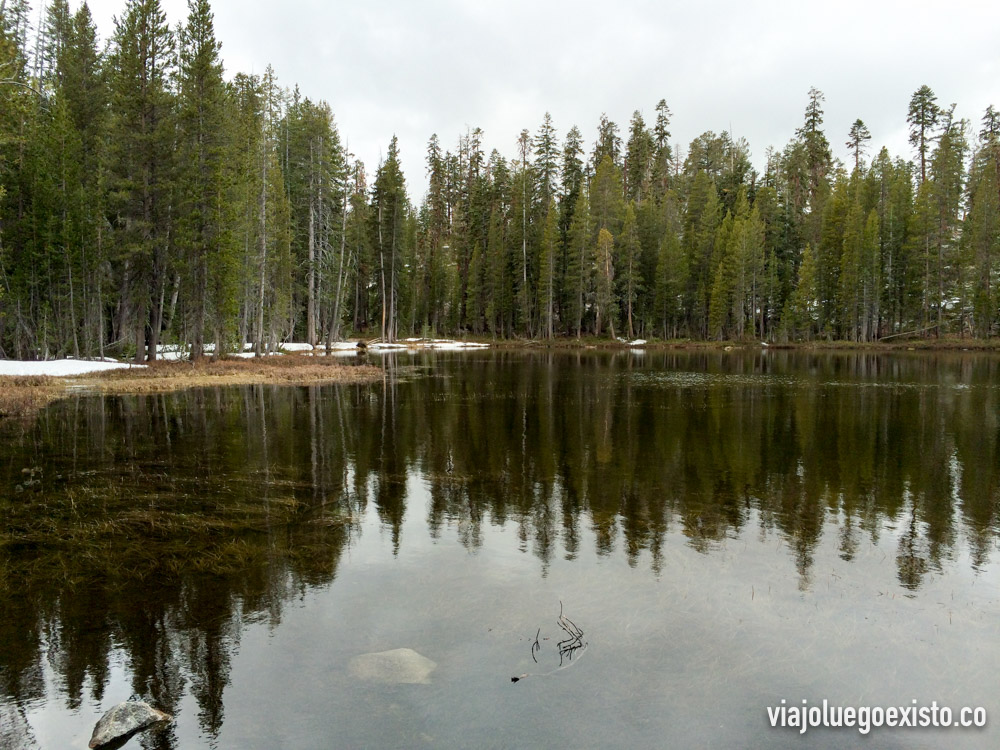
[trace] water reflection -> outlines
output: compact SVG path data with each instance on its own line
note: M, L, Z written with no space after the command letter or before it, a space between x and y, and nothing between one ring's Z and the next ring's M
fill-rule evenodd
M749 354L475 354L392 360L384 383L370 387L244 388L125 398L87 397L57 405L0 447L0 506L6 524L0 556L0 688L9 735L29 746L27 729L16 730L20 707L47 699L46 674L52 674L68 708L102 700L115 663L126 663L132 690L172 714L185 693L195 696L202 733L217 738L225 720L223 695L246 622L261 621L277 628L285 607L306 591L332 583L371 503L397 554L406 548L406 515L425 513L432 538L454 537L472 552L483 546L487 525L515 528L519 548L537 557L543 577L558 556L573 561L593 539L596 553L662 574L669 534L679 530L692 548L707 554L756 523L763 535L780 535L793 550L799 588L809 590L817 547L834 536L842 560L851 562L863 543L892 535L899 585L914 593L948 561L965 555L974 569L986 564L996 545L1000 504L1000 361L982 356L811 355L772 351ZM147 747L178 747L174 730L143 738ZM422 481L428 499L411 497L412 480Z

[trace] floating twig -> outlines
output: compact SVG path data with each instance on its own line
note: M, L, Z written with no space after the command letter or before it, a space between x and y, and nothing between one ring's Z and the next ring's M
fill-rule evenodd
M583 640L584 632L574 622L564 615L562 602L560 600L560 613L556 623L568 636L556 644L559 656L559 666L545 673L527 673L511 677L511 682L515 683L529 676L549 676L576 663L589 644ZM540 637L540 628L538 628L535 638L531 646L531 655L534 662L538 664L537 653L541 650Z

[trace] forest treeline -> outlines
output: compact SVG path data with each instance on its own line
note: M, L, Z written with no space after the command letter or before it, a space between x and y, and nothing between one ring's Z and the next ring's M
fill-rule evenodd
M104 356L155 357L160 343L184 343L199 358L211 343L224 352L251 342L259 353L290 339L326 344L350 334L391 339L405 335L469 335L503 337L607 336L786 341L818 338L870 341L901 334L995 336L1000 326L1000 113L991 105L978 123L960 119L925 85L914 91L906 114L912 151L907 158L869 150L870 132L860 118L843 137L852 157L847 165L834 158L823 125L823 93L809 90L803 121L783 150L768 149L763 174L754 169L747 141L707 131L693 140L683 156L671 142L671 110L661 99L649 124L637 110L625 130L602 115L592 144L573 126L561 140L551 117L517 135L513 159L484 151L480 129L466 131L449 151L434 134L426 147L428 191L418 205L408 195L395 137L372 175L343 145L330 106L280 85L273 70L225 78L208 0L190 0L187 21L172 30L158 0L126 0L110 42L101 46L86 3L73 12L66 0L51 0L36 14L25 0L0 0L0 357Z

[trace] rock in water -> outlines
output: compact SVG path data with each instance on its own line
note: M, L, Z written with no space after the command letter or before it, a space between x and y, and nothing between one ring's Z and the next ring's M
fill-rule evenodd
M386 684L428 684L430 675L437 666L435 662L408 648L400 648L382 652L364 654L353 658L348 666L353 677Z
M145 728L156 722L170 720L173 716L157 710L145 702L139 701L127 701L114 706L98 721L89 744L89 748L97 748Z

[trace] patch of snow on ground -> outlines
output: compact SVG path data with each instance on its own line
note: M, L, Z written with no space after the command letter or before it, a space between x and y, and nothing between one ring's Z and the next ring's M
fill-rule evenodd
M375 351L395 351L405 349L411 350L424 349L447 350L476 349L484 349L489 347L489 343L475 342L467 342L448 339L438 339L406 338L403 343L392 343L378 342L371 344L368 348Z
M66 377L116 369L146 366L113 361L97 361L62 359L64 360L34 361L0 360L0 376L43 376Z
M442 350L482 349L489 348L489 343L455 341L449 340L436 340L429 343L430 348Z
M232 353L228 356L239 358L250 359L256 357L256 354L253 350L236 353ZM282 352L265 352L264 356L271 356L280 355Z

